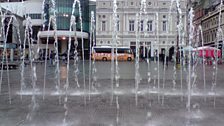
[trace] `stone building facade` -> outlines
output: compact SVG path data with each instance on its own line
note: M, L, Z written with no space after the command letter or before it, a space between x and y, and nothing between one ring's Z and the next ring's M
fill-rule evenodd
M222 43L223 43L222 39L219 39L217 35L217 33L219 25L219 17L220 7L218 4L214 10L209 12L203 17L201 22L203 31L204 44L210 46L216 47L218 42L219 45L218 46L221 50L222 48ZM223 32L224 30L224 6L222 6L221 12L222 12L221 16L221 20L220 25Z
M176 47L177 43L177 13L176 2L175 0L171 8L171 1L169 0L146 0L146 14L143 14L142 20L140 22L140 26L137 22L136 18L136 14L140 12L141 4L141 0L117 0L118 10L117 8L118 18L118 24L117 28L118 32L118 42L119 46L131 47L134 51L136 43L136 30L139 29L140 31L140 42L141 48L149 47L151 57L153 57L156 52L162 53L166 49L173 47L171 46ZM112 36L114 27L113 26L113 0L97 0L96 3L96 46L112 46ZM180 0L180 6L182 11L182 15L183 31L186 31L186 4L184 0ZM169 17L170 7L171 12Z

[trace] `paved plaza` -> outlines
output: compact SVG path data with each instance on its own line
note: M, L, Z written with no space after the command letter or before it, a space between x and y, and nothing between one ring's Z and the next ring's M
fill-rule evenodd
M158 72L158 64L153 62L148 65L145 61L140 61L140 70L141 80L137 94L137 106L136 103L135 76L135 62L119 62L119 72L120 74L119 87L112 89L111 82L111 62L96 62L95 66L97 70L95 74L91 76L92 81L95 76L96 78L95 83L91 83L89 89L89 62L85 61L85 90L84 87L82 61L79 62L79 73L78 77L80 88L75 82L73 62L70 66L68 97L68 102L64 102L65 98L64 87L66 80L66 64L62 62L60 67L61 77L60 75L62 93L57 93L56 88L55 67L49 64L47 67L45 96L43 101L44 64L37 64L37 85L35 93L33 93L30 68L29 64L25 68L25 81L26 89L20 93L20 70L9 70L10 78L10 84L12 103L9 103L9 98L6 72L5 70L3 76L2 91L0 97L0 125L3 126L223 126L224 122L224 83L224 65L218 65L217 81L216 86L212 89L214 65L206 65L205 73L206 83L206 89L204 89L203 70L203 65L199 64L195 67L195 71L197 77L191 91L191 111L186 110L187 96L188 96L186 79L188 74L183 68L183 78L181 87L181 69L174 70L173 63L169 63L169 65L165 72L165 81L162 63L159 64L159 75ZM151 80L149 83L149 74ZM176 76L173 75L176 71ZM34 105L34 98L35 100L35 108ZM59 102L61 98L61 105Z

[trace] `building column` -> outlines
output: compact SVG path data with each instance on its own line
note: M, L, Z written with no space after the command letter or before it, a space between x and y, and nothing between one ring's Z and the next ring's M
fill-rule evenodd
M143 56L145 59L146 55L145 53L146 49L146 42L144 40L143 45Z
M10 49L10 61L13 61L14 59L14 49Z
M154 46L155 45L151 44L151 58L154 58Z

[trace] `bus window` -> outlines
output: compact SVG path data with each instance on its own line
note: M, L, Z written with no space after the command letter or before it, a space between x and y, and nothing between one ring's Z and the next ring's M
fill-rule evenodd
M123 49L123 52L121 53L132 54L132 51L129 49Z
M111 49L105 48L96 48L94 49L96 53L111 53Z
M125 53L125 50L123 49L118 49L117 52L120 53Z

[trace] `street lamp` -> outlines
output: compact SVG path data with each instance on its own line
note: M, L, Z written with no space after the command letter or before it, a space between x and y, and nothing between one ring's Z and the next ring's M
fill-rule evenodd
M63 35L62 40L66 40L66 37L64 36Z

